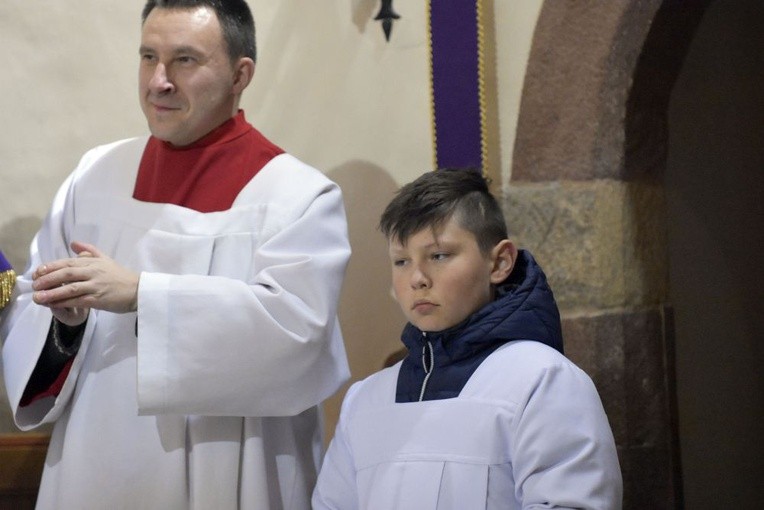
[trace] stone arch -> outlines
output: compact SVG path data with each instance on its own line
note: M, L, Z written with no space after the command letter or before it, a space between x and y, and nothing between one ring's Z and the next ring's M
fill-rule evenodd
M563 2L548 0L542 6L534 36L522 95L509 189L503 200L509 225L522 244L529 246L546 269L563 315L567 354L592 376L600 392L616 438L624 479L624 508L675 508L683 505L674 383L672 314L668 301L665 201L661 181L666 162L668 100L692 36L710 0L689 3L655 0L636 2Z

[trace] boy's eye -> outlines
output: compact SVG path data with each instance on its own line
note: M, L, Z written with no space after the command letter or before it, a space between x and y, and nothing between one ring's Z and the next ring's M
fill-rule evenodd
M432 255L432 259L437 261L441 261L447 259L450 255L451 254L440 252Z
M397 259L393 261L393 265L397 267L400 267L404 265L406 261L403 259Z
M179 63L183 64L190 63L194 61L193 57L189 56L180 56L176 59Z
M142 54L140 57L142 61L145 61L150 62L154 60L154 55L150 54Z

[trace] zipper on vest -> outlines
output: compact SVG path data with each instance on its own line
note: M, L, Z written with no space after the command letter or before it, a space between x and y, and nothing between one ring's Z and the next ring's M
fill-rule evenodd
M421 389L419 399L420 403L422 401L425 393L428 381L434 369L434 354L431 343L427 337L427 332L422 332L425 342L422 351L422 363L425 373L425 377Z

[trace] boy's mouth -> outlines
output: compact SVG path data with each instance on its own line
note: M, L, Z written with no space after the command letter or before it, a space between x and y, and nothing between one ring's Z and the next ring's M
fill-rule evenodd
M437 307L437 305L427 300L416 300L411 309L419 313L427 313Z

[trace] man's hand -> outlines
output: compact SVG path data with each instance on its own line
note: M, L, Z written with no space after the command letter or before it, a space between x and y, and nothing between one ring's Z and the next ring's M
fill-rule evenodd
M33 299L37 304L49 307L58 320L69 326L76 326L85 321L91 308L120 313L134 312L137 308L137 295L139 275L123 267L102 253L93 245L73 241L71 248L79 256L72 258L55 260L40 266L33 272Z

